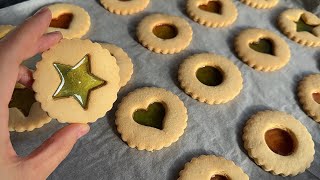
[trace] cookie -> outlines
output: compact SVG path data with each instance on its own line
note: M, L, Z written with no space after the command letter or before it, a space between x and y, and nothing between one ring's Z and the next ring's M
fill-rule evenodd
M236 21L238 14L236 6L235 6L231 0L213 0L215 1L209 0L188 0L187 3L187 7L186 7L188 15L195 21L202 25L204 25L208 27L225 27L230 25Z
M313 74L305 77L299 84L298 88L298 92L299 100L305 112L317 122L320 123L320 74Z
M213 155L202 155L200 156L192 159L190 162L186 163L184 169L179 173L180 177L179 176L178 180L193 180L197 179L202 180L210 180L208 179L215 180L219 180L217 179L226 180L249 180L249 179L248 175L244 173L242 169L234 164L235 163L222 157L218 157Z
M128 94L119 105L116 114L116 119L115 121L118 131L121 135L122 140L126 142L132 148L136 148L139 150L146 150L148 151L159 150L170 145L178 140L183 133L187 125L187 110L181 100L174 94L161 88L149 87L138 89Z
M185 49L190 43L192 39L192 33L193 35L192 29L188 22L180 17L162 14L153 14L144 18L139 24L137 28L137 36L141 44L150 50L157 53L168 54L172 54L177 53Z
M193 99L210 104L218 104L225 103L231 100L237 96L240 92L243 86L243 81L241 73L237 67L229 60L221 56L207 53L197 54L189 57L180 65L178 74L178 78L181 86L187 94L191 96Z
M133 65L131 60L127 53L123 51L123 49L115 45L111 44L104 43L100 43L101 46L109 51L111 55L115 57L117 64L119 67L120 83L120 87L121 87L125 86L130 79L133 73Z
M235 50L240 58L244 62L249 66L257 70L262 71L274 71L279 69L285 66L289 61L291 56L289 47L286 42L273 32L262 29L253 28L247 29L242 31L235 39Z
M76 38L80 38L83 36L89 31L91 22L90 21L90 17L87 11L80 7L72 4L60 3L56 3L58 4L49 5L48 7L50 10L52 14L52 18L48 32L59 31L61 32L64 38L71 39Z
M103 48L97 43L93 43L89 40L83 40L75 39L71 40L63 39L56 45L42 54L42 60L36 64L37 69L34 74L34 80L33 88L36 93L36 99L41 103L41 107L53 118L57 119L59 122L78 123L82 123L93 122L104 115L112 106L117 97L117 93L119 89L119 68L114 57L110 55L109 51Z
M261 9L267 9L272 8L276 6L278 4L279 0L239 0L243 3L254 8Z
M52 120L51 119L47 114L46 112L41 109L40 104L39 102L36 102L34 95L34 91L30 89L27 88L21 84L17 83L12 96L11 100L9 104L9 122L8 126L10 131L22 132L27 131L31 131L35 129L35 128L39 128L48 123Z
M0 25L0 40L2 38L12 30L16 27L15 26L9 25Z
M316 47L320 45L320 19L315 15L305 10L299 9L289 9L281 13L278 19L278 23L279 27L284 34L289 38L294 41L304 46L315 47Z
M120 15L129 15L137 13L143 10L148 6L149 2L149 0L100 0L101 4L108 10L112 13Z
M243 136L244 146L247 151L249 156L255 161L255 163L265 170L270 172L275 175L288 176L293 176L303 172L309 167L314 158L314 143L311 136L306 128L300 122L290 115L283 112L275 111L261 111L251 117L247 122L243 132Z

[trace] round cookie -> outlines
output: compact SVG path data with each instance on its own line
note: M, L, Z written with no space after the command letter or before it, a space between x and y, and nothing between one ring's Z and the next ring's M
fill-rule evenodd
M137 13L145 9L148 5L150 0L100 0L101 4L108 10L112 13L120 15L129 15Z
M231 0L221 0L217 1L209 0L188 0L187 3L187 12L192 19L202 25L204 25L208 27L225 27L231 25L237 18L238 14L236 6L235 6Z
M141 44L150 50L157 53L168 54L172 54L177 53L185 49L190 43L192 39L192 33L193 35L192 29L188 22L180 17L162 14L153 14L144 18L139 24L137 28L137 36Z
M40 104L40 103L35 100L34 96L34 92L30 89L27 88L21 84L17 83L12 96L11 100L9 104L9 131L14 131L18 132L31 131L35 129L35 128L39 128L43 126L44 124L48 123L52 120L51 119L47 114L46 112L41 109Z
M89 31L91 22L90 21L90 17L87 11L80 7L72 4L62 3L56 3L58 4L49 5L48 7L50 10L52 14L52 19L49 27L48 32L60 31L62 33L63 37L67 39L80 38L86 34Z
M9 25L0 25L0 40L2 38L12 30L16 27L15 26Z
M249 156L255 161L255 163L265 170L270 172L275 175L289 176L293 176L303 172L309 167L314 158L314 143L311 136L306 128L297 120L293 117L283 112L275 111L262 111L252 116L247 122L243 132L243 136L244 146L247 151Z
M125 86L130 79L133 73L133 66L132 62L130 58L124 50L123 52L123 49L115 45L111 44L104 43L100 43L102 47L108 50L112 56L114 56L119 67L120 83L120 87L121 87Z
M278 4L279 0L239 0L243 3L254 8L261 9L267 9L272 8L276 6Z
M262 71L274 71L279 69L286 65L290 59L290 55L291 56L289 47L286 42L273 32L262 29L253 28L247 29L242 31L235 39L235 50L240 58L244 62L249 66L257 70Z
M320 123L320 74L314 74L306 76L299 84L298 91L299 100L305 112L317 122Z
M315 47L319 46L320 44L320 19L315 15L305 10L299 9L289 9L281 13L278 19L278 25L282 32L292 40L304 46Z
M178 74L178 78L181 86L187 94L191 96L193 99L210 104L218 104L225 103L231 100L240 93L243 86L243 81L241 73L237 67L229 60L221 56L207 53L198 54L188 57L180 66Z
M116 113L116 118L115 122L117 126L117 130L121 135L122 140L126 142L132 148L136 148L139 150L146 150L148 151L159 150L170 145L178 140L183 133L187 125L187 110L181 100L174 94L161 88L149 87L138 89L128 94L121 102Z
M241 180L249 180L249 179L248 175L244 173L242 169L234 164L235 163L222 157L218 157L213 155L202 155L200 156L192 159L190 162L186 163L184 169L179 172L180 176L177 180L184 180L205 179L209 180L210 179Z
M59 122L78 123L82 123L93 122L104 115L112 106L117 97L117 93L119 89L119 68L114 57L110 55L109 51L103 48L97 43L93 43L89 40L83 40L75 39L71 40L63 39L56 45L42 54L42 60L36 64L37 69L34 74L34 81L33 88L36 93L36 99L41 103L41 107L53 118L57 119Z

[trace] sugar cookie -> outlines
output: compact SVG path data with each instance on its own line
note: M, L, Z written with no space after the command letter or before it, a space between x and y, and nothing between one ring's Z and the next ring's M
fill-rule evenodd
M35 129L35 128L39 128L41 127L45 124L50 122L52 119L48 116L46 112L41 109L40 104L40 103L35 101L33 90L29 89L22 85L18 83L17 83L10 102L9 105L9 122L8 126L10 131L18 131L16 132L31 131Z
M316 121L320 123L320 74L315 74L307 76L300 82L298 89L298 92L299 100L305 112Z
M52 18L48 32L59 31L61 32L64 38L71 39L76 38L80 38L86 34L89 30L90 26L90 17L88 13L82 8L78 6L72 4L60 3L56 3L58 4L49 5L48 7L50 10L52 14Z
M243 136L244 146L247 151L249 156L254 160L257 165L261 166L266 171L270 171L273 175L293 176L303 172L309 167L314 158L314 143L311 136L306 128L297 120L293 117L283 112L275 111L262 111L252 116L247 122L243 132Z
M254 8L261 9L267 9L272 8L276 6L278 4L279 0L239 0L243 3Z
M304 46L315 47L319 46L320 44L320 19L315 15L305 10L299 9L289 9L283 12L282 12L278 19L278 25L282 32L292 40Z
M104 115L112 106L117 97L117 93L119 89L119 68L114 57L110 55L109 51L103 48L97 43L93 43L88 40L83 40L75 39L71 40L63 39L58 44L42 54L42 60L37 63L37 69L34 74L35 81L32 87L36 93L36 99L41 103L41 107L53 118L57 119L59 122L78 123L82 123L93 122Z
M180 17L162 14L154 14L146 17L140 22L137 28L137 36L141 44L150 50L157 53L168 54L172 54L177 53L186 48L190 43L192 39L192 29L188 22Z
M187 94L189 94L193 99L210 104L218 104L225 103L231 100L240 93L243 86L242 84L243 80L240 72L238 68L232 62L225 58L221 56L207 53L198 54L188 57L180 66L178 74L178 78L181 86Z
M188 0L187 3L187 12L192 19L202 25L204 25L208 27L223 27L231 25L236 19L238 14L236 6L235 6L231 0Z
M12 30L16 27L15 26L9 25L0 25L0 40L2 38Z
M148 6L149 2L149 0L100 0L101 4L108 10L112 13L114 13L120 15L130 15L136 13L137 13L143 10Z
M190 162L186 163L184 169L179 173L180 177L179 176L178 180L193 180L197 179L202 180L216 179L227 180L249 180L249 178L247 174L245 174L241 168L235 165L233 161L227 160L225 158L212 155L202 155L200 156L192 159Z
M128 94L122 101L117 110L115 123L116 123L118 132L121 134L121 138L132 148L136 148L139 150L146 150L148 151L159 150L170 145L178 140L183 133L187 125L187 110L181 100L174 94L164 89L152 87L146 87L134 91Z
M127 53L123 51L123 49L115 45L111 44L104 43L100 43L102 47L108 50L112 56L114 56L119 67L120 83L120 87L121 87L125 86L130 79L133 73L133 65L131 60Z
M235 50L240 58L244 62L254 69L261 71L273 71L277 70L281 68L287 64L291 56L289 47L286 42L273 32L267 30L261 29L252 28L248 29L242 31L235 39Z

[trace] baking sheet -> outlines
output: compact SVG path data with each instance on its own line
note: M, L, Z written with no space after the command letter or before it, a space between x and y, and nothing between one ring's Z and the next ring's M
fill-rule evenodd
M69 0L62 1L48 0L33 0L0 10L0 24L18 24L43 6L57 2L67 2L76 4L86 9L90 14L92 23L90 31L85 37L95 41L114 43L124 49L132 59L134 64L134 73L128 85L120 90L118 99L113 106L116 107L126 94L140 87L149 86L162 87L178 95L188 109L188 125L183 136L175 143L169 147L155 152L140 151L130 148L122 141L117 132L114 124L116 108L112 109L107 115L91 125L91 131L77 143L68 157L51 175L48 179L177 179L179 171L183 169L185 163L202 154L212 154L224 157L233 161L239 166L253 179L283 179L279 176L275 176L263 170L250 159L243 147L242 137L242 130L247 119L257 111L270 109L284 111L292 115L304 124L311 134L315 143L315 159L309 169L304 173L294 177L288 177L284 179L320 179L320 126L303 112L297 101L296 92L297 83L306 75L313 73L319 73L320 61L319 63L320 53L316 48L307 48L294 43L283 35L276 26L276 18L283 10L293 7L304 8L320 16L320 0L281 0L278 6L271 10L257 10L243 4L238 1L234 1L239 11L239 16L235 24L227 28L221 28L217 29L204 27L194 22L185 14L185 0L152 0L146 10L138 14L129 16L121 16L110 13L101 6L98 0L85 1ZM238 66L244 78L244 86L239 96L229 103L218 105L208 105L194 100L185 94L180 88L177 79L177 72L179 64L191 54L209 52L219 54L228 58ZM252 69L240 61L234 53L233 46L233 39L237 33L248 27L255 27L268 29L274 32L284 39L290 46L292 58L288 64L279 71L268 73L259 72ZM192 42L188 48L179 54L171 55L163 55L154 53L144 48L136 41L135 30L137 24L146 15L158 12L181 16L191 24L194 33ZM27 155L53 133L64 125L54 120L42 128L27 133L11 133L11 139L15 149L19 155ZM33 67L39 56L25 63L28 67Z

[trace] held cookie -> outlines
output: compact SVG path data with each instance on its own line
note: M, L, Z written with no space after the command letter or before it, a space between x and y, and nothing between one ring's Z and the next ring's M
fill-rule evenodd
M249 66L257 70L262 71L273 71L277 70L281 68L287 64L291 56L289 47L286 42L273 32L262 29L253 28L247 29L242 31L235 39L235 50L240 58L244 62Z
M184 169L179 172L180 176L177 180L193 180L197 179L202 180L220 180L218 179L225 180L249 180L249 178L247 174L245 174L241 168L235 165L233 161L227 160L225 158L212 155L202 155L200 156L192 159L190 162L186 163Z
M157 53L168 54L172 54L177 53L185 49L190 43L192 39L192 29L188 22L180 17L162 14L154 14L146 17L140 22L137 28L137 36L141 44L150 50Z
M298 92L299 100L305 112L317 122L320 123L320 74L315 74L307 76L300 82L298 89Z
M82 40L76 39L70 40L64 39L58 44L42 54L42 60L37 63L37 69L34 74L35 81L32 87L36 93L36 99L41 103L41 107L53 118L56 118L59 122L78 123L82 123L93 122L104 115L112 106L117 97L117 93L119 89L119 68L114 57L110 55L109 51L103 48L97 43L93 43L88 40Z
M64 38L71 39L76 38L80 38L86 34L89 30L90 26L90 17L88 13L82 8L78 6L71 4L62 3L58 3L58 4L49 5L48 7L50 10L52 14L52 18L48 32L59 31L61 32Z
M265 170L270 172L275 175L288 176L293 176L303 172L309 167L314 158L314 143L311 136L306 128L297 120L293 117L283 112L275 111L262 111L252 116L247 122L243 132L243 136L244 146L247 151L249 156L255 161L255 163Z
M109 51L111 55L115 57L117 64L119 67L120 83L120 87L121 87L125 86L130 79L133 73L133 66L132 62L130 58L124 50L123 52L123 49L115 45L111 44L104 43L100 43L101 46Z
M231 0L188 0L187 5L187 11L190 17L195 21L202 25L204 25L208 27L225 27L231 25L236 20L238 13L236 7Z
M108 10L112 13L120 15L130 15L136 13L137 13L143 10L148 6L149 2L149 0L100 0L101 4Z
M0 25L0 40L2 38L12 30L16 27L15 26L9 25Z
M243 3L254 8L261 9L267 9L272 8L276 6L278 4L279 0L239 0Z
M28 88L27 88L21 84L17 83L13 93L12 96L11 100L9 104L9 130L12 131L20 132L27 131L31 131L35 129L35 128L39 128L48 123L52 120L51 119L47 114L46 112L41 109L40 104L39 102L36 102L34 95L34 91Z
M304 46L315 47L319 46L320 44L320 19L315 15L305 10L299 9L289 9L283 12L282 12L278 19L278 25L282 32L292 40Z
M243 86L242 83L243 81L240 70L229 60L221 56L207 53L202 53L204 54L199 54L188 57L180 66L178 74L178 78L181 86L187 94L191 96L193 99L210 104L218 104L225 103L231 100L240 93Z
M126 142L132 148L136 148L139 150L146 150L148 151L159 150L170 145L178 140L183 133L187 125L187 110L181 100L174 94L164 89L152 87L146 87L134 91L128 94L122 101L117 110L115 123L116 123L118 131L121 135L122 140Z

